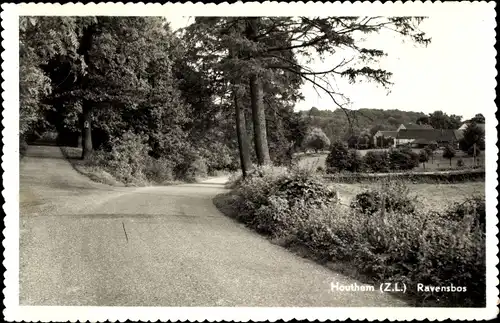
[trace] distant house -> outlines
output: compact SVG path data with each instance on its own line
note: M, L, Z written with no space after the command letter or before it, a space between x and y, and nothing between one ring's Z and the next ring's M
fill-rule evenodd
M428 145L434 142L441 146L449 144L457 145L461 137L460 132L456 130L452 129L425 129L403 129L398 132L396 140L396 146L406 145L410 145L416 147L423 147Z
M432 129L434 128L430 125L423 124L405 123L406 124L402 124L398 127L397 131L401 130L416 129Z
M378 138L393 138L395 143L397 136L398 131L379 131L374 135L373 140L374 146L377 147L382 146L380 143L380 139Z

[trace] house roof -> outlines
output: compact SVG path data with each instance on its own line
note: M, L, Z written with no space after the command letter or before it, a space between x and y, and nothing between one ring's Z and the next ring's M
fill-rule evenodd
M402 125L407 129L433 129L433 127L431 125L423 124L405 123Z
M420 144L424 145L429 144L433 142L433 140L429 140L424 138L418 138L416 139L411 143L416 144Z
M441 142L449 142L458 140L456 130L450 129L403 129L398 132L398 139L413 139L417 140L418 139L430 142L432 141Z
M398 132L396 131L379 131L374 135L378 137L380 136L389 137L397 138L396 137Z

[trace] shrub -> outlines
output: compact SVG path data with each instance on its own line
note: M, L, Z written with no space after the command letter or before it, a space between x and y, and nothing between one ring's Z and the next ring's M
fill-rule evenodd
M57 140L58 135L56 131L45 131L41 136L40 140L43 141L53 142Z
M421 212L417 210L412 213L401 211L387 211L383 216L375 216L352 209L350 213L338 209L312 209L305 223L300 224L301 231L296 234L295 240L309 247L315 254L333 261L337 260L349 263L351 268L356 268L359 272L372 277L375 282L396 281L406 284L408 290L422 302L429 300L446 306L485 306L485 236L479 227L475 226L469 221L448 221L430 212ZM438 286L467 286L467 293L439 293L423 292L415 293L417 283Z
M175 178L177 179L189 181L194 181L198 178L207 176L208 168L205 159L199 155L195 150L189 150L184 153L183 160L179 163L175 165L174 170Z
M173 181L174 179L173 170L173 166L174 168L173 162L165 158L156 159L150 156L147 160L145 167L145 172L146 178L150 181L155 182L161 184Z
M350 171L351 172L356 172L363 171L365 167L363 160L363 159L358 151L354 149L351 149L348 154L348 165L346 170Z
M389 170L389 160L387 151L368 151L363 158L363 163L366 167L369 170L373 172L388 172Z
M328 137L326 135L321 128L313 128L307 135L304 140L304 147L313 149L317 152L320 150L327 149L330 145L330 141Z
M345 170L349 167L349 150L343 142L338 141L331 144L331 150L329 154L326 159L326 166L329 173L339 172Z
M436 286L443 285L467 286L467 293L425 293L416 295L422 299L430 297L442 303L456 306L463 305L481 304L484 296L485 271L484 242L484 235L475 228L463 230L468 226L464 223L444 221L430 213L420 213L410 214L402 212L387 212L384 217L378 217L372 216L367 218L353 219L349 224L358 234L354 236L356 240L349 244L355 248L353 260L360 270L382 280L395 279L405 283L410 291L415 289L417 283Z
M103 164L104 163L117 180L127 183L131 183L145 179L145 175L144 173L146 162L148 158L148 148L147 144L148 136L140 135L129 132L125 132L121 138L113 138L111 141L111 151L105 156L107 157L101 159L99 163Z
M416 211L416 199L410 196L410 190L403 181L389 181L383 184L377 189L366 190L356 195L350 206L351 208L359 211L365 214L373 214L380 211L382 207L382 202L384 199L385 211L394 212L400 212L412 214Z
M419 155L412 151L411 148L404 147L399 149L391 149L389 153L390 168L394 170L410 170L416 167L418 167L419 163Z
M233 172L235 173L231 173L229 177L227 183L226 181L225 187L229 189L234 189L240 186L243 180L242 173L240 172Z
M484 197L480 196L475 196L470 198L466 198L462 203L456 202L449 207L447 211L443 215L443 217L449 220L456 221L463 221L468 215L472 215L474 223L485 226L486 216L486 210L485 201Z
M202 147L198 148L198 152L200 156L205 160L207 168L208 173L212 173L219 170L226 170L231 169L233 164L234 164L232 151L225 144L218 142L207 142Z
M426 163L429 159L429 152L428 154L427 150L421 150L419 154L419 162L424 163Z
M462 167L464 166L464 162L462 158L461 158L457 160L457 165L458 167Z
M298 208L310 209L326 207L336 201L337 195L320 177L316 176L310 171L297 169L289 170L283 168L267 167L258 167L245 178L234 192L238 197L238 218L242 221L262 232L272 235L276 235L290 226L290 221L299 221L298 215L292 211Z

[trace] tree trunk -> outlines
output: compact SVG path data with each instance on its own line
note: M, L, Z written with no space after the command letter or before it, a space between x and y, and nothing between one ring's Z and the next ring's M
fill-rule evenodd
M87 159L93 153L92 136L91 129L92 125L91 120L92 122L92 108L91 103L86 101L83 105L83 113L82 136L82 158L83 160Z
M263 89L259 77L255 75L251 77L250 84L251 99L253 127L254 129L254 139L257 158L259 165L271 164L271 162L268 145L267 136L265 112L263 101Z
M267 138L265 112L263 98L263 87L259 75L256 73L250 76L250 88L253 126L255 147L258 163L260 165L271 164L271 162ZM249 40L256 42L257 31L258 27L257 25L259 17L248 18L248 22L246 31L246 35ZM251 58L255 58L251 53Z
M237 134L239 149L240 160L242 172L244 178L252 167L251 162L249 147L249 142L246 127L246 120L244 111L241 107L239 103L239 97L235 89L233 93L234 99L235 110L236 120L236 126Z

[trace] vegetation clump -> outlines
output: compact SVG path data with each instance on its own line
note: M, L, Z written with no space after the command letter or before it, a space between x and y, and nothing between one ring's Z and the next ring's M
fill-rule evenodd
M258 167L244 179L234 191L237 198L237 218L259 231L272 235L279 231L287 228L290 221L299 221L298 215L293 212L296 208L313 209L326 207L337 202L337 193L319 177L309 171L303 170L295 170L291 171L285 168L263 167Z
M370 215L381 212L383 207L385 212L399 212L411 214L415 213L417 209L417 199L411 195L409 190L403 181L391 181L385 183L378 189L367 190L356 195L350 205L351 208L365 214Z
M375 172L382 172L384 173L389 171L390 167L389 159L389 155L387 151L383 150L384 151L370 151L366 153L363 159L365 165L368 171Z

